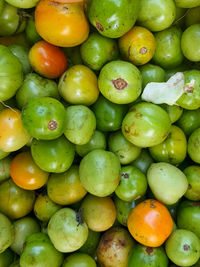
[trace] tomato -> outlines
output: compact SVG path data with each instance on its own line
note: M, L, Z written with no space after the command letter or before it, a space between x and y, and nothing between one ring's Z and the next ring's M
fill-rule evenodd
M4 214L0 213L0 222L1 220L0 229L1 238L0 241L0 253L4 252L12 243L14 238L14 230L13 226L11 222Z
M27 216L13 222L15 236L14 237L13 243L11 244L11 248L16 254L20 255L23 251L24 246L25 244L26 238L30 235L34 233L40 232L40 226L38 222L34 219L30 217Z
M186 136L190 136L194 130L195 130L200 127L200 119L199 121L200 115L200 109L196 109L198 110L183 110L183 114L182 115L177 122L177 124L184 132Z
M147 29L143 27L138 26L134 26L129 32L122 36L119 40L119 45L120 51L124 57L126 59L130 61L135 65L143 65L151 60L155 52L156 44L155 38L153 34Z
M29 57L30 63L34 71L47 78L51 78L52 79L60 77L66 69L67 67L67 59L63 51L58 47L44 41L40 41L35 44L32 47L29 52Z
M10 152L15 151L21 148L22 147L29 141L30 137L29 135L24 128L21 122L21 113L19 110L15 109L6 108L1 111L0 112L0 149L6 152Z
M49 97L42 97L37 99L37 98L30 101L23 107L22 114L22 123L24 127L31 136L37 139L46 140L50 140L55 139L59 137L63 134L64 130L66 113L63 105L57 100L53 98Z
M67 257L66 258L63 263L62 267L72 267L81 266L81 265L85 267L95 267L97 266L95 260L90 256L86 254L82 253L75 253Z
M168 114L172 124L178 120L181 116L183 112L183 108L177 105L170 105L172 106L165 104L161 104L161 106Z
M4 181L0 186L0 212L2 212L7 216L12 219L17 219L25 216L29 213L30 213L33 208L34 203L35 199L35 192L30 190L28 191L21 188L16 185L12 180L13 179L11 179Z
M34 21L33 17L29 17L31 18L28 18L27 23L25 30L26 38L31 45L32 43L32 45L38 42L42 39L37 32L35 25L35 21Z
M52 0L53 2L64 3L71 3L82 2L85 0Z
M10 173L11 177L15 183L16 184L20 187L27 190L35 190L43 186L46 182L48 178L49 173L46 172L42 170L37 166L32 157L30 152L20 152L22 153L17 154L13 160L12 161L10 167Z
M73 66L64 73L60 79L58 87L59 92L62 97L68 102L72 104L80 104L88 106L94 103L97 99L99 95L98 85L97 82L97 78L94 72L87 67L83 65L77 65Z
M196 165L192 165L187 167L183 171L187 178L188 182L188 188L184 196L188 199L194 201L200 201L200 166Z
M4 251L5 252L0 253L0 266L3 267L9 267L7 266L11 267L10 266L12 267L12 265L11 265L14 259L14 252L9 248Z
M2 45L0 45L0 101L4 101L9 99L14 96L17 90L21 85L23 81L23 77L22 66L20 62L11 52L8 48Z
M142 149L141 153L140 154L131 164L132 165L138 168L139 169L145 174L147 173L148 169L153 162L154 162L152 158L149 154L147 150L146 149Z
M146 246L155 247L161 246L169 236L172 232L173 226L173 221L169 212L165 206L157 200L151 199L147 199L139 204L133 209L129 215L127 222L128 228L132 236L140 243Z
M7 2L11 5L16 7L26 9L31 8L35 6L36 6L36 5L39 0L6 0L6 2Z
M42 38L48 42L54 45L62 47L71 47L76 46L82 43L87 39L89 32L89 25L83 10L83 3L73 3L69 4L63 3L55 3L49 0L41 0L37 6L35 12L35 19L36 27L37 31Z
M102 198L103 197L98 197L88 194L84 199L82 202L81 207L83 210L83 218L87 224L89 229L94 230L92 231L100 232L105 231L112 227L115 221L116 217L116 209L114 203L110 197L106 197ZM104 220L99 220L100 216Z
M200 163L200 128L197 128L190 136L188 140L188 153L190 157L194 162L199 163Z
M83 246L79 249L79 252L86 253L92 256L93 256L95 252L100 239L101 234L100 232L96 232L89 229L87 230L89 230L88 235L88 237L86 241Z
M9 178L10 176L10 166L12 159L12 157L10 156L8 156L0 160L0 183L5 180Z

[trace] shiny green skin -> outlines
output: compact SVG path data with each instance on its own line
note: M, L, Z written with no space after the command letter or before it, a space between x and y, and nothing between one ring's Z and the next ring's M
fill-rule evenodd
M2 45L0 45L0 101L4 101L9 99L14 96L17 90L21 85L23 81L23 76L22 65L18 59L18 58L14 56L8 48Z
M56 203L62 205L67 205L72 204L79 201L83 198L84 194L80 194L79 191L77 191L80 187L79 167L76 165L72 165L69 170L63 173L59 174L51 174L48 180L47 185L47 190L49 198ZM76 184L79 184L79 187L77 188Z
M33 99L39 98L42 97L52 97L58 99L60 98L56 82L42 77L35 73L30 73L26 75L22 85L19 89L16 94L17 105L21 108L26 104Z
M55 212L57 212L61 207L61 206L55 203L46 195L40 194L37 198L34 205L34 213L37 218L41 221L44 222L48 222Z
M194 24L187 28L183 33L181 41L181 46L184 56L189 60L193 62L197 62L200 61L200 24Z
M141 153L140 154L131 164L132 165L136 167L141 170L144 174L146 174L148 169L150 166L154 161L150 154L149 154L148 150L142 149Z
M100 95L98 99L93 106L92 109L95 115L97 124L97 128L98 130L107 132L108 131L115 131L119 129L120 129L122 122L124 116L128 108L124 105L119 105L111 102L105 98L101 95Z
M146 85L151 82L164 82L165 80L165 73L164 69L159 66L148 63L139 68L140 71L142 76L142 88L145 88Z
M64 134L68 140L74 144L83 145L88 143L92 137L93 134L96 128L96 119L94 114L88 107L81 105L73 105L75 106L71 106L67 107L66 112L66 118Z
M186 8L192 8L200 5L200 1L198 0L175 0L175 4L179 7Z
M27 21L27 22L25 30L26 37L29 43L32 44L36 43L42 39L37 32L35 25L35 20L34 22L33 18L29 18Z
M159 247L153 248L147 247L140 244L137 244L134 248L130 257L129 262L127 267L137 266L144 267L168 267L169 260L168 259L166 255L165 251L163 247Z
M20 267L29 267L27 266L36 267L45 267L49 266L60 267L62 263L64 257L63 254L56 250L55 248L50 241L48 236L46 234L42 233L35 233L31 235L26 239L26 244L20 258Z
M5 181L0 185L0 212L4 213L7 216L12 219L17 219L25 216L29 213L30 213L33 208L34 203L35 199L35 191L25 190L19 187L10 179Z
M187 151L187 142L186 137L183 131L178 127L174 125L172 125L170 132L168 136L161 144L154 146L150 148L149 149L151 155L157 162L161 161L163 162L167 162L172 164L176 164L180 163L185 159Z
M98 80L98 86L101 93L105 97L110 101L117 104L127 104L132 102L136 100L139 96L141 92L142 88L142 80L141 75L139 69L132 64L132 63L120 60L116 60L108 63L101 69ZM120 79L126 84L122 85L117 83L118 79ZM113 83L116 82L116 84Z
M122 131L125 137L130 142L139 147L149 147L157 145L164 141L168 135L170 131L171 124L170 119L166 111L157 105L151 103L143 102L138 103L132 106L132 107L124 118L122 124Z
M196 234L200 239L200 202L196 202L185 200L186 201L182 201L178 208L177 215L177 222L178 228L189 230Z
M2 213L0 213L0 237L1 235L0 244L0 253L4 252L12 243L14 238L14 229L12 224L10 220Z
M176 15L176 8L173 0L156 0L158 1L150 0L141 0L140 3L140 9L137 21L137 24L149 29L151 31L161 31L167 28L172 24L175 19Z
M23 32L26 26L26 21L24 17L23 16L22 11L20 14L20 10L12 5L8 4L9 3L4 2L4 4L2 12L0 14L0 36L8 36L19 33Z
M0 267L10 267L10 265L13 261L14 257L14 254L10 248L6 249L3 253L0 253Z
M64 172L68 169L70 168L74 159L75 153L74 145L69 142L64 136L62 136L58 138L53 140L40 140L34 139L31 144L31 153L34 160L37 165L43 170L47 172L59 173ZM47 158L47 154L48 156L48 161Z
M105 151L100 149L96 149L88 153L81 161L79 168L80 179L82 184L88 192L96 196L102 197L107 196L114 192L118 185L120 178L120 162L117 156L113 152Z
M62 208L53 215L50 220L48 226L48 234L51 240L51 241L56 249L61 252L72 252L77 250L86 242L88 235L88 228L86 224L83 220L81 216L71 208Z
M80 49L81 57L85 65L89 67L90 69L97 70L97 71L101 69L105 63L117 59L119 53L116 41L113 39L107 38L103 36L98 33L91 33L86 41L81 45Z
M196 109L198 110L183 110L183 113L179 120L178 120L176 124L183 130L186 135L186 136L190 136L194 130L195 130L200 127L200 119L199 121L200 115L200 109Z
M116 208L117 214L117 219L120 224L124 226L127 226L127 220L129 215L131 211L134 207L145 199L146 198L142 197L134 201L128 202L130 201L123 201L123 200L119 198L115 195L114 198L114 203Z
M6 2L7 2L11 5L16 6L16 7L25 9L35 7L33 6L37 6L36 5L39 0L27 0L29 1L25 0L6 0Z
M167 205L171 205L176 203L185 193L187 190L188 186L188 182L186 177L184 173L179 169L173 165L168 163L162 162L158 162L160 163L153 163L148 170L147 174L147 178L148 184L153 194L157 200Z
M188 180L189 185L187 190L184 196L188 199L194 201L200 201L200 166L196 165L192 165L184 169L184 172Z
M90 256L86 254L82 253L74 253L66 258L63 263L62 267L95 267L97 266L95 260Z
M67 58L67 62L68 68L69 68L75 65L83 65L83 62L81 56L80 50L80 46L75 46L77 47L66 47L62 48L63 52L66 54Z
M133 166L129 165L128 165L121 168L120 182L115 191L115 194L121 199L125 201L131 201L135 200L139 198L145 194L147 189L147 181L146 177L140 170Z
M161 106L168 114L170 118L172 124L178 120L181 116L183 112L183 108L180 107L176 105L172 105L172 106L165 104L161 104Z
M186 27L188 27L194 24L199 24L200 22L200 15L199 17L200 11L200 6L196 7L189 9L185 17L185 21Z
M100 239L101 233L99 232L95 232L89 229L88 233L88 237L86 241L82 247L78 250L80 252L89 254L91 256L95 255L94 254Z
M83 157L91 151L95 149L106 149L106 139L105 134L97 130L95 130L94 133L91 138L89 142L84 145L76 145L75 148L76 151L79 156Z
M181 106L183 108L189 110L195 110L199 108L200 108L200 71L198 70L190 70L192 71L188 71L184 72L185 84L191 83L190 82L193 80L195 80L195 84L194 84L192 93L190 92L186 92L178 99L177 104Z
M61 136L64 131L66 114L64 106L57 100L53 98L49 97L40 97L42 98L37 98L30 101L24 106L22 110L21 117L22 123L25 129L31 136L37 139L46 140L52 140L57 138Z
M182 32L178 27L174 26L157 33L155 33L156 44L156 48L155 53L153 57L153 62L163 68L168 69L172 69L178 67L183 62L184 58L181 48L181 38Z
M104 36L111 38L118 38L122 36L132 28L135 23L138 14L140 1L138 0L131 1L127 0L100 0L102 1L97 0L93 0L89 8L88 13L88 17L91 24Z
M0 160L0 183L9 178L10 176L10 166L12 159L12 157L10 156L8 156Z
M29 50L23 46L21 45L19 45L15 44L17 45L12 45L8 46L8 47L13 54L14 55L18 58L22 65L24 75L25 74L26 74L30 72L31 72L31 66L29 60L28 53L29 55Z
M195 162L199 164L200 164L200 128L199 128L194 131L193 132L190 136L188 140L188 153L191 159Z
M141 151L141 148L137 147L128 141L124 136L121 131L116 131L118 132L112 133L110 134L108 140L108 146L110 151L116 154L119 158L121 164L128 164L130 163L138 157Z
M165 247L167 255L172 262L178 265L183 266L190 266L196 263L198 260L200 256L200 242L198 238L193 232L187 230L181 229L177 229L179 230L174 231L171 235L166 242L166 246Z
M20 219L13 222L14 229L14 233L15 233L13 242L10 247L16 254L21 255L22 252L25 244L26 238L32 234L39 232L40 232L40 226L38 222L34 219L30 217L24 217Z

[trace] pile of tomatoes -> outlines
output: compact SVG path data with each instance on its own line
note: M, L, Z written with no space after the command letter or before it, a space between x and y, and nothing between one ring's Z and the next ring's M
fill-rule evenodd
M0 267L146 267L200 266L200 0L4 0L0 0ZM173 105L146 101L141 96L144 89L150 83L161 87L177 72L184 74L184 92Z

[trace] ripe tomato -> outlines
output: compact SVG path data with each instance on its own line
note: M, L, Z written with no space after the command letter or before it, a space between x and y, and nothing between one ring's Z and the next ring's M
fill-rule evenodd
M43 171L37 166L33 160L31 155L30 152L22 152L17 155L12 161L10 167L10 173L11 177L15 183L15 184L24 189L29 190L35 190L43 186L46 182L48 178L48 173Z
M67 59L64 53L60 48L48 43L44 41L39 41L30 49L29 56L30 63L34 71L47 78L57 78L63 74L67 67Z
M21 113L19 110L15 109L6 108L0 111L0 149L6 152L12 152L17 150L24 146L29 140L31 138L25 130L21 122Z
M139 204L134 208L132 210L128 217L127 224L129 231L134 238L136 240L140 243L146 246L153 247L157 247L162 245L172 232L173 228L173 221L169 212L163 204L156 200L152 199L149 199L144 201Z
M48 42L55 45L63 47L71 47L76 46L82 43L87 39L89 32L89 25L85 16L82 3L73 3L69 4L63 3L53 2L50 0L41 0L37 6L35 12L35 23L37 31L42 38Z

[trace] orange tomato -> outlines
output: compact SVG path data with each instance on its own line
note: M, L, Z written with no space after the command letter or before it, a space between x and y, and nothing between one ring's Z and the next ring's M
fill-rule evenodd
M12 161L10 167L10 175L16 185L24 189L29 190L35 190L42 187L47 181L49 173L46 172L40 169L35 163L30 153L31 152L22 152L17 155Z
M29 57L30 63L32 67L36 72L45 77L48 78L52 79L60 77L66 69L67 67L67 59L63 51L58 47L48 43L44 41L40 41L33 45L29 52Z
M0 111L0 150L2 150L5 152L12 152L17 150L21 148L29 141L30 137L29 135L24 128L21 122L21 112L16 109L6 108Z
M35 11L35 22L36 28L39 34L43 39L52 44L57 46L64 47L71 47L76 46L82 43L87 39L89 32L89 25L85 15L83 7L83 3L73 3L69 4L63 3L53 2L50 0L41 0L38 4Z
M146 246L153 247L157 247L162 245L172 232L173 228L173 221L169 212L165 206L157 200L149 199L144 201L139 204L134 208L132 210L128 217L127 224L129 231L135 240L142 244Z
M135 26L128 32L119 39L119 47L122 54L125 58L126 59L130 61L134 64L137 65L141 65L145 64L151 60L155 52L156 45L156 41L154 35L147 29L143 27L137 26Z

